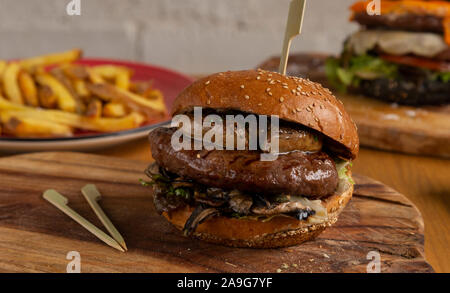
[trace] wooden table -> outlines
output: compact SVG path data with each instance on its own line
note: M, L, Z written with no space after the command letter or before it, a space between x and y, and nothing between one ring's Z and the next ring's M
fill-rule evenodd
M360 174L365 175L382 182L392 187L409 198L419 209L423 216L425 224L425 251L427 260L433 267L436 272L450 272L450 251L449 247L450 239L450 160L398 154L363 148L354 164L354 171ZM146 138L114 148L96 152L98 154L107 155L150 162L152 160L149 147Z

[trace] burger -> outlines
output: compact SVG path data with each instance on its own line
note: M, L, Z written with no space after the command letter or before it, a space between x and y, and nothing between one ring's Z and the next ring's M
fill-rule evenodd
M342 52L338 58L331 58L327 61L326 70L328 78L334 88L344 91L356 92L377 99L393 103L416 106L427 105L441 105L450 103L450 1L387 1L381 0L381 15L370 15L366 12L368 5L373 1L359 1L351 7L352 13L351 20L357 22L362 28L347 38Z
M353 185L351 174L351 161L357 157L359 143L356 127L342 105L329 90L312 81L258 69L254 70L221 72L198 80L181 92L174 102L172 113L174 117L184 115L190 119L195 119L195 109L201 108L204 116L213 114L224 118L229 115L254 115L258 117L277 117L279 123L277 131L278 151L274 160L261 160L261 154L269 150L259 147L253 150L247 140L243 149L178 149L173 147L173 136L183 126L155 128L149 135L151 150L155 162L149 166L146 172L149 178L144 184L152 187L155 209L185 235L212 243L235 247L271 248L295 245L314 238L325 229L337 221L338 216L352 197ZM226 134L238 137L236 125L226 124ZM249 140L251 128L246 126L243 138ZM202 134L211 129L202 125Z

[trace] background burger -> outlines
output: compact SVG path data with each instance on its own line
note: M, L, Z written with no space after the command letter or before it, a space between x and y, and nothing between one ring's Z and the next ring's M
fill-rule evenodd
M353 15L350 19L360 24L362 28L347 39L340 57L329 59L327 63L327 74L330 81L335 88L357 92L375 98L406 105L431 105L448 104L450 100L450 1L381 1L381 15L368 16L366 9L370 1L361 1L354 4L351 8Z
M336 222L338 216L352 196L353 186L349 164L358 154L359 143L355 125L331 92L319 84L300 78L286 76L262 70L216 73L195 82L178 96L174 104L172 115L185 114L191 116L194 107L202 107L204 113L221 115L232 114L278 115L280 120L279 147L280 154L275 161L260 161L260 155L263 150L173 150L170 139L177 128L158 128L150 133L152 155L156 162L146 170L150 180L145 184L152 185L155 207L165 218L186 235L211 242L230 246L268 248L294 245L313 238L326 228Z

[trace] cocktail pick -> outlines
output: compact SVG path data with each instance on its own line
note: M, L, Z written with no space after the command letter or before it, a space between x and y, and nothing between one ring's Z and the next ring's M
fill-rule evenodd
M106 215L98 203L101 198L101 194L100 193L94 184L88 184L81 189L82 193L97 216L113 238L127 251L127 247L123 238L119 232L112 223Z
M279 73L285 75L287 67L289 52L292 40L298 35L301 34L304 13L306 4L306 0L292 0L290 5L285 35L280 61Z
M115 240L99 229L80 215L73 210L68 206L68 199L55 190L51 189L44 192L43 197L44 198L79 224L93 234L98 238L110 246L123 252L124 250Z

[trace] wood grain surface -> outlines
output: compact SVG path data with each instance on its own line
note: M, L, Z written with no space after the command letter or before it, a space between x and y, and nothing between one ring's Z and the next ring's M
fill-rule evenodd
M290 248L268 250L236 249L213 245L185 238L154 211L150 190L138 185L138 179L143 177L142 173L148 162L137 161L75 153L39 153L0 158L0 260L0 272L65 272L67 263L66 254L70 251L78 251L81 255L82 272L312 272L365 272L368 261L366 257L369 251L378 251L381 255L381 268L383 272L431 272L432 268L423 259L423 223L419 213L412 203L402 195L376 181L363 176L355 175L356 185L354 197L335 225L327 230L314 241ZM42 199L42 191L53 187L68 197L70 206L100 228L100 223L79 191L86 183L96 183L103 196L102 207L125 238L129 249L128 253L122 253L108 247Z
M450 105L439 106L413 107L394 104L364 97L359 95L345 94L334 91L335 95L343 102L346 110L357 125L361 145L386 150L419 155L437 156L450 159ZM298 76L307 77L324 85L331 88L327 80L325 72L325 61L329 55L313 53L304 53L300 54L292 54L289 60L288 69L288 74ZM279 57L274 57L262 63L259 67L267 70L276 71L279 63Z

